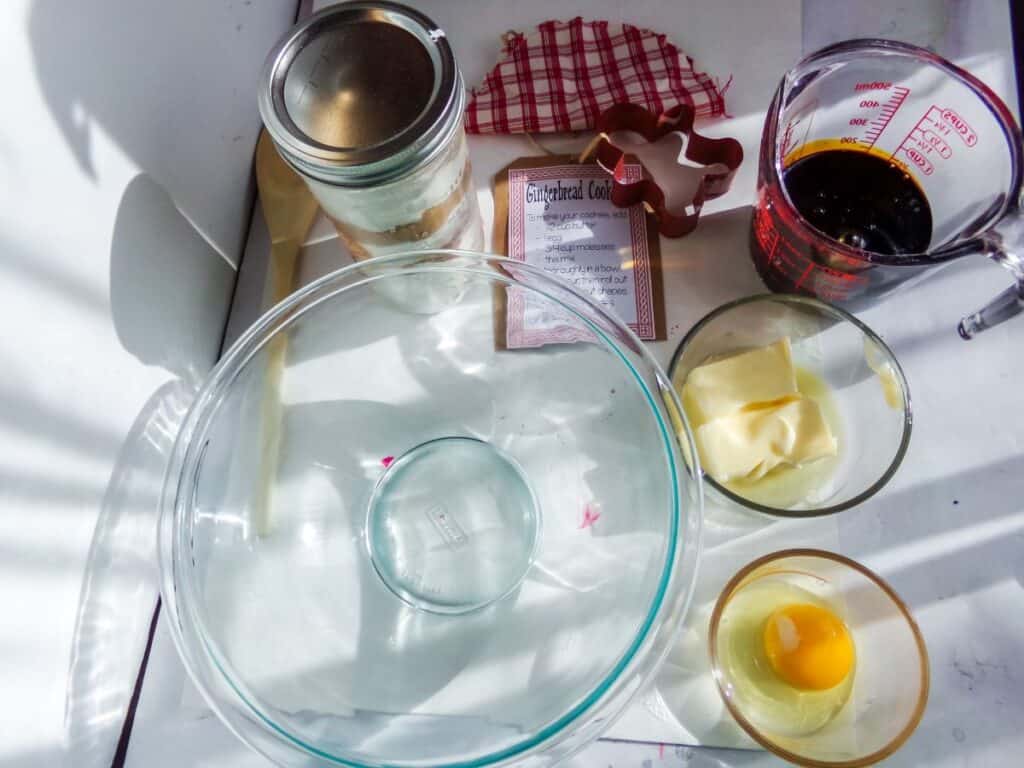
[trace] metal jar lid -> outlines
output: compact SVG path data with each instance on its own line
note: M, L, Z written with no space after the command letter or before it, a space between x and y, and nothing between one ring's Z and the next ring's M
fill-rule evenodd
M334 185L364 187L397 179L430 160L445 147L459 126L465 100L463 81L444 33L426 16L396 2L347 2L321 10L292 29L271 51L260 80L259 109L267 130L286 160L302 173Z

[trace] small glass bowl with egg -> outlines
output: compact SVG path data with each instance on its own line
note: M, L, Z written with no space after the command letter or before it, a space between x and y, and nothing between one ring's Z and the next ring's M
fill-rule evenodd
M918 627L903 602L883 580L862 565L834 553L810 549L794 549L769 554L748 564L729 581L718 598L710 620L709 647L713 675L727 708L743 729L765 748L796 765L853 768L872 764L894 753L911 735L923 715L929 691L929 666L926 648Z
M672 360L670 374L695 437L710 499L775 517L803 517L832 514L861 503L882 488L895 473L908 447L912 422L911 402L906 379L893 353L875 333L849 313L816 299L792 295L766 294L741 299L715 309L696 324L681 343Z

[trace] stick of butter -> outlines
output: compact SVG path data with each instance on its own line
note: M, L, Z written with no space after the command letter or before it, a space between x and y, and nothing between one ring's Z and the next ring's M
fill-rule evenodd
M683 390L687 414L698 426L729 415L751 404L774 402L798 393L789 338L785 337L775 343L702 365L693 369L688 375Z
M698 450L703 468L716 480L723 483L738 479L757 480L781 464L798 465L837 453L837 443L816 401L797 394L783 401L763 407L750 406L727 416L713 420L699 427L696 434Z

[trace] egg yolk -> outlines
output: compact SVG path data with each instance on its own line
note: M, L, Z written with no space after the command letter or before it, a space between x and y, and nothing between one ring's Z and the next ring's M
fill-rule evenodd
M772 669L781 680L795 688L807 690L826 690L843 682L853 667L855 656L854 644L845 623L831 612L814 604L792 604L780 608L770 615L766 622L763 633L764 650Z

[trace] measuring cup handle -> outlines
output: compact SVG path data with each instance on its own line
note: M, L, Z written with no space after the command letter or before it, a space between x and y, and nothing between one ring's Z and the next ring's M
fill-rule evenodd
M1015 284L1001 293L987 305L978 311L963 318L958 325L958 332L963 339L969 340L978 333L988 329L1024 311L1024 218L1024 212L1018 209L1006 216L984 239L986 255L1010 271L1014 278Z
M1018 284L1007 289L1000 294L991 302L980 310L963 318L958 325L958 332L963 339L970 340L978 333L988 329L1024 311L1024 285Z

